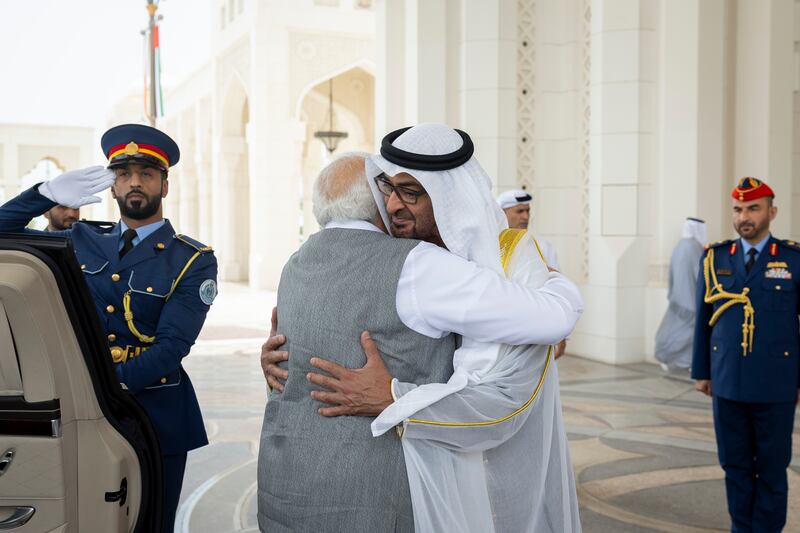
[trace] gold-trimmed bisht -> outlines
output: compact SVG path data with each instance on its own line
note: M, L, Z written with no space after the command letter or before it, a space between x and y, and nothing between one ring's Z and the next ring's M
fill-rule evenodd
M446 422L416 419L408 419L407 423L451 427L475 427L496 425L509 420L520 414L533 404L541 390L553 358L553 346L549 346L543 371L531 395L525 403L512 412L502 417L478 422ZM507 272L508 265L511 257L517 245L525 235L526 230L512 228L503 230L499 237L503 270ZM546 263L538 243L534 238L534 243L541 258ZM402 431L397 432L402 438Z

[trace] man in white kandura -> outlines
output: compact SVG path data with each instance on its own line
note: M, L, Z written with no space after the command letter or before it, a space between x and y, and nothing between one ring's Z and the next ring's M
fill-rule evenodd
M664 370L677 369L690 369L692 361L694 326L696 314L696 288L699 271L700 260L704 252L704 247L707 242L707 234L705 222L695 218L687 218L684 223L682 237L672 252L669 271L668 296L669 305L656 334L655 345L655 356Z
M527 191L520 189L513 189L501 193L497 198L497 203L506 215L508 222L508 227L527 230L530 224L532 196ZM547 265L558 270L560 268L556 251L553 245L547 240L537 237L536 241Z

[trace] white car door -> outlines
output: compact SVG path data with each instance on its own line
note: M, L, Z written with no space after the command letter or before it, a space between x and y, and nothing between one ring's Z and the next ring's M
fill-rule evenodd
M148 420L134 399L118 386L94 308L68 240L53 237L1 236L0 241L0 531L31 532L109 532L156 531L160 513L161 474L157 444Z

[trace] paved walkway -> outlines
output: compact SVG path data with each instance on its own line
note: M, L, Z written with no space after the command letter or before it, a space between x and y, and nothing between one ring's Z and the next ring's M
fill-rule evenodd
M718 466L709 400L695 391L686 373L665 374L659 367L647 363L619 366L610 366L567 355L559 361L562 400L581 506L581 518L585 533L728 531L722 471ZM190 453L176 531L197 533L256 532L256 457L266 392L257 357L268 329L269 314L275 302L275 293L249 290L240 285L224 284L199 340L185 364L197 390L209 433L211 445ZM790 511L786 531L800 531L800 439L796 433L793 465L790 472Z

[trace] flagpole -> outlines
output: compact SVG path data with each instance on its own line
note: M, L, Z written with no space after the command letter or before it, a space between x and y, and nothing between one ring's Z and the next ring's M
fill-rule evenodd
M157 83L155 70L156 66L155 57L155 15L158 7L154 0L147 0L147 10L149 17L148 27L149 79L148 120L151 126L155 126L157 111L157 105L156 101L157 95L156 91Z

